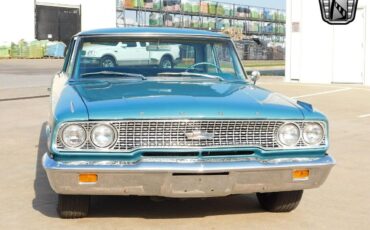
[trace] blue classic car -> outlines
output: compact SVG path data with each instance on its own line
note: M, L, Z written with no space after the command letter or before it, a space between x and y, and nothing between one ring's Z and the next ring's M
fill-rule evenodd
M51 117L47 128L48 140L48 151L43 157L43 162L51 187L59 196L57 211L62 218L78 218L88 215L90 195L126 195L176 197L210 197L256 193L261 206L268 211L287 212L297 207L304 189L314 188L323 184L335 162L327 153L328 145L328 123L326 117L317 111L309 104L291 99L255 86L259 74L255 71L251 77L247 76L239 59L232 41L225 35L206 31L165 28L116 28L81 32L72 38L67 52L63 69L53 78L51 98Z

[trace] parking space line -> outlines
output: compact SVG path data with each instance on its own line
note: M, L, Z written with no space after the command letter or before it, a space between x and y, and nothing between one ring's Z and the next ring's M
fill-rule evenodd
M363 88L353 87L352 89L358 90L369 91L370 91L370 88Z
M359 115L358 118L365 118L370 117L370 114L362 114L364 115Z
M25 100L30 99L35 99L48 97L51 95L41 95L37 96L33 96L25 97L9 98L0 99L0 102L9 101Z
M309 94L297 96L291 97L294 99L302 98L304 97L308 97L322 95L335 93L340 92L348 91L352 89L353 88L342 88L340 89L334 90L324 91L316 93Z
M269 82L265 82L261 81L260 84L263 85L263 84L270 85L276 85L293 86L298 86L296 85L302 86L313 87L330 88L334 88L339 89L337 88L342 88L345 86L339 85L331 84L333 85L328 84L324 85L325 84L312 84L308 83L292 82L275 82L273 81Z

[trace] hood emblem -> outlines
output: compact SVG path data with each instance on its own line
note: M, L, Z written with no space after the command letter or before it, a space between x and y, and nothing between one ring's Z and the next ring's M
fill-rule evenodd
M210 140L214 138L214 134L212 133L208 133L207 131L195 130L184 134L188 140Z

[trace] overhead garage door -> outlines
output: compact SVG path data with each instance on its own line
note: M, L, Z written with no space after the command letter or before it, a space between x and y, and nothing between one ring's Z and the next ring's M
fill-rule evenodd
M80 9L78 8L58 7L54 6L36 5L36 38L40 40L44 40L61 41L67 44L71 37L77 33L81 31L81 20Z
M332 82L337 83L364 83L365 59L365 9L358 9L357 14L355 20L351 23L345 26L333 26L334 33L333 68L333 73Z

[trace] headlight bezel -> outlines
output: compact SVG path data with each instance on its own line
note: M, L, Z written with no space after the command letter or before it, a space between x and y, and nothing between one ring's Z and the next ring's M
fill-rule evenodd
M328 138L327 122L323 120L301 120L297 121L293 120L285 120L283 124L278 127L275 131L274 137L279 146L280 147L276 150L282 149L293 150L316 149L321 149L328 148L329 146ZM299 138L296 144L291 146L284 145L279 139L278 134L278 130L279 132L280 128L288 124L293 124L297 127L299 128L300 133ZM306 142L303 136L304 128L308 123L313 123L317 124L322 128L323 134L321 140L315 144L311 144Z
M311 147L319 146L326 137L327 137L326 130L322 123L313 121L311 122L305 122L302 128L302 132L301 137L302 135L302 141L308 146L313 146ZM307 141L306 140L304 134L305 136L305 129L308 124L314 124L320 126L320 127L322 131L322 135L320 139L315 143L310 143Z
M89 138L88 137L88 133L86 129L86 128L79 124L73 123L69 124L68 124L64 126L63 126L59 133L60 139L65 146L69 149L79 149L83 146L84 146L86 142L87 142ZM84 139L80 144L76 146L72 146L68 144L67 143L64 139L64 132L65 132L67 128L71 127L72 126L77 126L81 128L84 132Z
M293 122L286 122L280 126L276 131L275 137L277 142L281 147L286 148L292 148L296 147L300 140L302 136L302 131L300 127L297 123ZM288 125L292 125L295 126L298 130L299 134L298 135L297 141L293 144L291 145L287 145L282 142L279 137L279 133L281 130L283 128Z
M100 150L108 149L112 147L117 141L118 137L118 133L116 128L112 125L108 123L98 123L91 127L91 129L89 131L89 140L92 145L96 148ZM100 126L105 126L110 128L113 132L114 137L113 138L112 142L108 145L103 147L101 147L94 142L93 137L92 138L95 129Z

